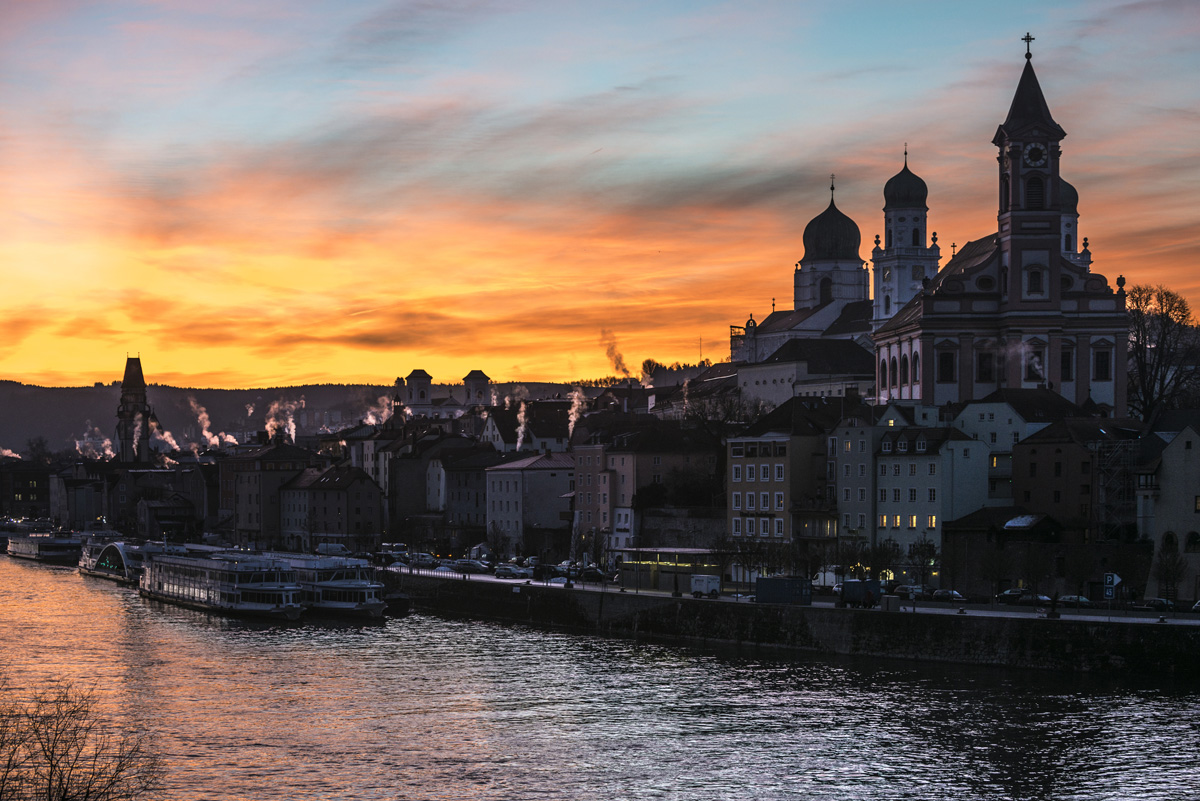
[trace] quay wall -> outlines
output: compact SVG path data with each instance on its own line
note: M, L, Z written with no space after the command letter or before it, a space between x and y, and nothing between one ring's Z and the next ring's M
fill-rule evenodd
M1100 619L1069 620L1024 616L958 615L726 602L583 587L570 589L532 584L515 584L414 575L396 577L416 607L442 614L507 621L610 636L714 646L866 656L1077 672L1164 675L1200 680L1200 626Z

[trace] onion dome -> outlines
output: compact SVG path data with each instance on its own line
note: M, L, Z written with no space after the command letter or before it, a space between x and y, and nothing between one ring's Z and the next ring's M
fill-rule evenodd
M1078 192L1070 183L1060 177L1059 181L1060 187L1060 208L1063 213L1078 214L1077 208L1078 204Z
M885 202L884 211L895 209L916 209L927 210L926 202L928 195L927 185L923 180L909 170L906 159L902 170L885 183L884 192Z
M857 263L862 261L858 253L861 240L860 230L854 221L839 210L832 199L828 208L806 225L803 235L804 255L802 261L831 260L844 260Z

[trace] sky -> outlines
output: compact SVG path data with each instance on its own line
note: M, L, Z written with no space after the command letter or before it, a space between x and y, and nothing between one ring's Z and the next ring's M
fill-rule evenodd
M997 169L992 136L1006 115L1024 63L1026 31L1033 35L1033 63L1053 115L1064 130L1062 173L1080 192L1080 236L1089 238L1096 273L1172 287L1200 308L1200 54L1200 2L1012 1L1002 11L976 2L711 2L527 0L7 0L0 4L0 378L44 385L81 385L120 379L126 355L140 355L148 382L201 387L257 387L319 382L389 383L419 367L445 383L480 368L496 381L566 381L614 374L613 353L630 365L729 359L729 326L791 305L794 264L803 256L802 230L829 202L830 174L837 174L836 202L862 230L864 260L882 226L882 185L908 161L929 186L929 221L944 251L995 231Z

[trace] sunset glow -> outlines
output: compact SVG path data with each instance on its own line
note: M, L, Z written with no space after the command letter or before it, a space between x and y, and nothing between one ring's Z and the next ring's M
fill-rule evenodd
M882 186L900 167L906 142L911 168L929 184L930 220L947 262L952 246L995 232L995 128L1003 120L1024 63L1022 35L1032 31L1035 68L1053 114L1065 130L1062 174L1080 191L1080 235L1089 238L1096 272L1133 283L1165 283L1200 307L1200 277L1188 257L1200 243L1199 6L1191 1L1015 3L1003 15L977 4L622 3L157 0L50 0L0 4L0 378L52 386L119 379L127 354L140 353L152 383L238 388L316 382L388 383L418 367L447 382L480 368L497 380L567 380L612 374L602 331L611 332L628 364L727 359L729 326L792 304L792 274L805 224L829 203L829 174L837 173L837 203L862 229L864 260L882 226Z

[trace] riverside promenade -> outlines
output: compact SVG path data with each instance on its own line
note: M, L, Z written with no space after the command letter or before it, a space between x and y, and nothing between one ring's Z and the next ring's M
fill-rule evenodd
M907 602L897 611L838 608L827 602L809 606L756 603L743 598L701 599L646 590L622 592L617 586L577 583L573 587L537 582L505 581L486 576L454 576L384 571L390 584L407 592L416 608L441 614L512 622L608 636L754 651L819 653L1102 674L1171 676L1200 681L1200 619L1186 614L1173 617L1093 610L1077 613L1064 611L1056 619L1028 608L961 607L918 603L915 612Z

